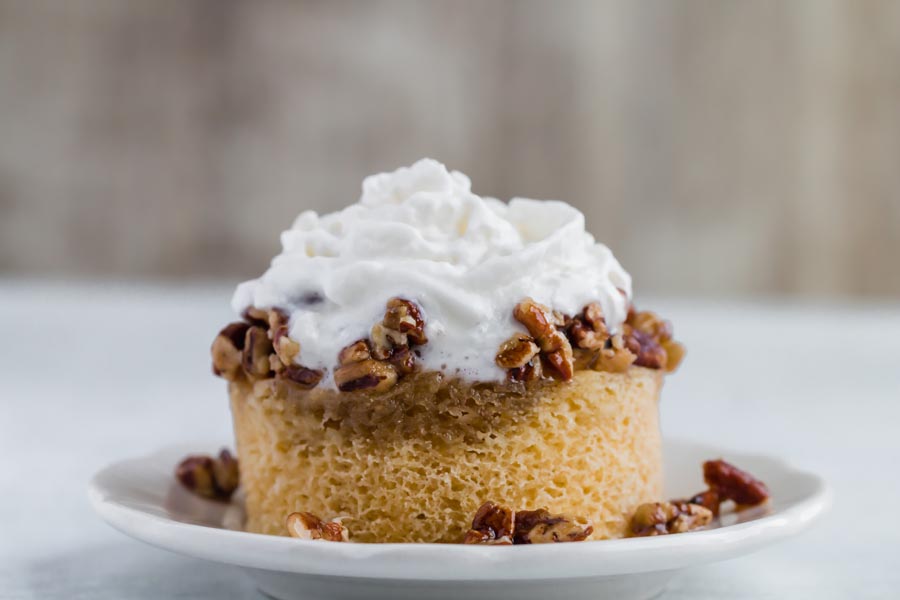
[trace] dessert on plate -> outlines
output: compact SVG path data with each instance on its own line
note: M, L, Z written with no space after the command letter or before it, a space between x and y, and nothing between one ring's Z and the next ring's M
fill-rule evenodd
M676 368L685 353L668 322L632 306L632 280L607 248L585 231L584 215L566 203L515 198L508 203L474 194L465 176L427 158L407 168L366 178L359 202L326 216L304 211L281 237L282 250L262 276L238 286L232 306L243 319L225 326L212 344L213 368L228 384L249 532L303 537L364 542L521 542L619 538L636 532L631 518L639 507L662 498L662 461L657 407L664 376ZM703 499L643 508L643 529L700 513Z

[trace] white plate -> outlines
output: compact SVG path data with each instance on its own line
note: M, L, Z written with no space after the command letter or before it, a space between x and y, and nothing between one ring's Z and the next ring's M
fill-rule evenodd
M824 481L816 475L791 468L778 459L742 454L680 441L666 443L667 498L689 495L702 489L701 461L721 457L747 470L767 483L773 498L768 508L723 515L711 529L676 535L607 541L519 546L493 546L425 544L367 544L315 542L229 530L223 524L234 517L235 508L191 496L173 480L173 468L185 454L216 450L219 446L170 448L147 457L118 462L99 472L90 483L90 496L96 511L110 524L134 538L180 554L245 567L263 592L281 599L388 598L490 598L494 600L540 598L649 598L659 593L676 570L745 554L802 531L830 505L830 492Z

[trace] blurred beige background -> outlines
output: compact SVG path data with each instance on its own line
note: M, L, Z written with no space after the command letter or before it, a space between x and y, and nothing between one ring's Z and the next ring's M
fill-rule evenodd
M515 195L568 200L586 212L590 229L613 248L642 290L657 293L900 297L900 2L872 0L616 2L359 2L196 0L0 0L0 276L51 278L182 279L255 276L278 249L277 235L304 207L330 211L357 199L362 176L431 156L471 175L476 192L506 198Z

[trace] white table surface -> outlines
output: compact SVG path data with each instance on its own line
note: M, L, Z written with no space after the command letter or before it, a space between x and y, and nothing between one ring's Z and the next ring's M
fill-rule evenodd
M228 286L75 285L0 281L0 409L0 598L106 599L135 598L261 598L236 569L179 556L141 544L109 528L92 513L85 492L88 479L103 465L124 457L144 454L169 444L231 437L224 383L209 374L208 346L217 329L231 319ZM643 303L669 316L690 352L683 369L667 381L662 404L664 433L739 449L780 455L829 479L836 492L833 510L812 532L749 556L688 570L674 581L664 599L741 598L900 598L900 323L900 305L840 305L662 300Z

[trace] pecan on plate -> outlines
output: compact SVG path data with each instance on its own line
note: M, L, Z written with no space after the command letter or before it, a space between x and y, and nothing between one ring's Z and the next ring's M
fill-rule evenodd
M239 469L238 462L227 449L222 449L216 458L206 455L191 455L182 460L177 466L175 472L176 479L187 489L196 495L210 499L225 501L229 499L239 485Z
M683 533L704 527L710 523L713 517L712 511L700 505L684 502L673 501L641 504L636 510L630 521L630 535L636 537Z
M474 517L471 528L466 534L463 543L468 544L478 544L509 545L513 543L512 537L514 532L515 512L510 507L487 501L479 508Z
M310 512L295 512L289 514L286 520L286 527L291 537L308 540L317 540L337 542L347 542L349 538L348 532L341 522L339 517L326 522Z
M764 483L748 473L723 460L706 461L703 465L704 479L711 489L716 491L721 501L732 500L739 506L746 507L758 505L766 501L770 496L768 488Z
M697 493L689 499L679 501L699 505L704 507L711 511L714 517L718 517L722 500L715 489L710 489L705 491Z
M487 544L510 545L569 542L583 541L594 531L590 520L564 515L553 515L546 509L516 511L507 506L486 501L478 510L473 520L472 527L465 536L464 544Z
M590 520L560 514L554 515L544 508L530 511L517 511L515 521L514 544L527 544L572 542L583 541L593 533L593 526Z

